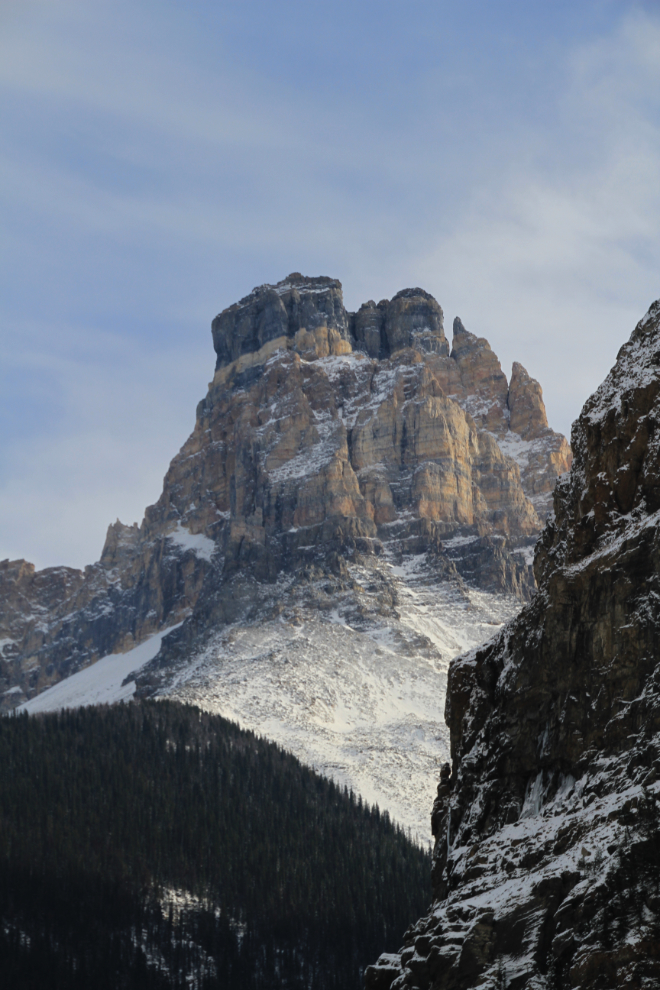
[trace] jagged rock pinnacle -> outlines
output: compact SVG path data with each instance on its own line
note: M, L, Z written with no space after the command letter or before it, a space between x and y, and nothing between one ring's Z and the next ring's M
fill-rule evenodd
M519 362L513 362L508 398L508 406L510 413L510 430L524 439L530 439L541 435L548 427L547 417L540 384L528 374L524 367Z

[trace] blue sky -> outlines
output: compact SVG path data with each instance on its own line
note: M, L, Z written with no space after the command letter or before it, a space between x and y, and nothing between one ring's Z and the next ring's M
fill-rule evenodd
M89 563L99 557L109 521L139 522L145 506L157 499L167 465L189 432L214 366L209 322L215 314L259 284L296 271L340 277L349 309L415 284L430 290L444 307L447 327L458 313L468 328L489 338L507 373L516 359L542 382L551 424L567 433L585 398L603 378L635 323L660 291L660 4L607 0L551 3L425 0L344 2L160 0L0 0L0 558L24 556L39 565Z

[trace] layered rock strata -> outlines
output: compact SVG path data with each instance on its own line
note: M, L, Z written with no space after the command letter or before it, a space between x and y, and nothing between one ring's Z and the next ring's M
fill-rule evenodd
M433 876L434 900L428 915L411 928L400 953L383 957L366 972L369 990L467 990L471 988L573 988L656 987L660 985L660 665L660 433L660 301L653 304L621 351L607 379L587 402L572 431L573 467L554 489L555 519L546 526L534 560L539 593L493 641L451 663L445 711L451 737L451 762L441 772L432 819L435 842ZM524 383L531 401L509 410L521 434L535 418L534 390Z
M571 454L565 439L548 428L539 385L517 365L510 386L488 342L469 333L455 320L452 348L444 334L442 309L426 291L413 287L377 304L369 301L355 313L346 312L338 280L292 275L275 286L263 285L212 321L217 367L205 399L198 406L195 430L170 465L159 501L147 509L141 526L111 525L100 561L81 572L59 567L35 574L23 560L2 564L4 603L1 613L3 705L8 708L104 655L129 649L150 634L183 621L182 630L168 640L170 653L185 655L211 629L249 615L283 573L303 588L322 579L355 599L355 613L367 622L371 608L345 566L348 560L366 561L380 590L376 612L396 612L396 589L381 561L387 556L426 553L437 579L464 580L525 599L535 587L527 556L540 530L555 476L568 468Z

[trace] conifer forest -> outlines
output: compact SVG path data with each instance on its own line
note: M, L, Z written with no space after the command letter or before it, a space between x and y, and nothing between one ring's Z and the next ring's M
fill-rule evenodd
M410 923L426 908L430 897L430 854L413 843L387 815L307 768L277 746L221 718L176 702L144 702L108 707L90 707L37 717L17 716L0 720L0 969L3 986L37 990L161 990L195 987L201 990L350 990L361 986L364 967L384 951L395 951Z

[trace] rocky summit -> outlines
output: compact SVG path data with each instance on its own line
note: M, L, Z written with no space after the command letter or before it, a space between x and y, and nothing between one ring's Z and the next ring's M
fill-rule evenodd
M434 900L428 914L409 930L399 954L383 956L366 971L369 990L466 990L470 988L657 988L660 984L660 669L658 662L660 643L660 300L637 326L605 382L587 402L572 430L572 471L558 482L554 495L555 516L546 526L535 555L538 594L490 643L455 660L450 667L445 712L451 735L451 763L442 768L432 818L435 839L433 878Z
M141 525L112 524L100 560L82 572L61 566L38 572L24 560L0 563L1 698L5 711L24 703L33 711L42 692L102 661L105 672L111 659L143 650L121 696L169 693L214 709L283 742L302 758L384 804L403 821L427 821L428 785L435 762L448 758L448 733L436 724L450 658L487 638L535 591L531 551L550 511L554 481L570 467L571 453L565 438L549 429L539 384L517 363L509 382L488 342L454 320L451 345L445 334L442 308L422 288L407 288L388 300L366 302L355 314L345 310L340 281L294 274L275 285L260 286L214 319L215 375L198 407L195 430L170 465L159 501L147 509ZM146 641L157 644L147 664Z

